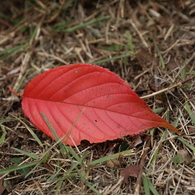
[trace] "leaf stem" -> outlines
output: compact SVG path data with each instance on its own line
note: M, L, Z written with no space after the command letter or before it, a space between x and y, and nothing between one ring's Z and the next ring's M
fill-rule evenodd
M14 91L11 87L12 86L8 86L9 91L15 95L19 97L22 97L22 95Z

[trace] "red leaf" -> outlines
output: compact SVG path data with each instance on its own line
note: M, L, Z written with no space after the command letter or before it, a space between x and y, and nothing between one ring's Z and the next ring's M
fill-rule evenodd
M101 142L118 138L127 135L134 135L153 127L163 127L171 129L178 132L176 128L163 119L156 115L146 104L143 100L139 98L121 78L108 70L98 66L85 64L75 64L68 66L63 66L52 69L44 73L39 75L30 82L29 82L24 91L22 102L22 108L26 116L30 118L31 122L38 128L49 136L54 138L52 133L41 114L42 112L50 122L57 134L60 138L67 135L63 141L69 145L79 145L81 140L87 140L93 143Z

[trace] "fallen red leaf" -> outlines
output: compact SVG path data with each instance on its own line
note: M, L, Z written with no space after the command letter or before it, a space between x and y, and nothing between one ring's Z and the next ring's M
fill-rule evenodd
M4 193L3 192L5 191L5 188L3 184L4 182L4 178L1 178L0 181L0 195Z
M179 133L177 129L166 121L155 114L138 95L131 90L128 84L123 81L119 76L112 72L99 66L84 64L75 64L68 66L62 66L49 70L44 73L39 75L27 84L22 97L22 108L25 114L31 121L34 125L49 136L53 138L55 137L43 118L42 113L44 114L51 124L60 138L64 137L63 141L69 145L79 145L82 140L87 140L92 143L102 142L108 140L112 140L127 135L136 135L150 128L157 127L165 127Z
M140 170L139 166L137 165L131 165L133 166L128 166L124 168L121 172L121 174L124 178L124 181L127 185L129 183L128 179L130 176L133 177L138 177Z

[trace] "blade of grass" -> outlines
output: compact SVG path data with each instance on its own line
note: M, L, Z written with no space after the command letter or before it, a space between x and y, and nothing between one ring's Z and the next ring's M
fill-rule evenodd
M59 137L56 132L52 125L47 118L44 113L40 113L42 116L44 120L48 126L54 136L54 137L59 145L61 149L62 152L65 153L70 152L71 154L71 151L73 156L76 155L74 156L78 159L77 160L81 158L74 152L73 151L71 147L65 146L65 144L60 141L64 140L65 137L67 137L67 139L70 138L69 136L72 131L72 130L76 124L80 117L83 113L85 111L86 107L84 107L82 111L81 111L76 119L73 123L68 133L63 136L64 137L59 138Z
M55 193L53 194L58 195L59 194L62 187L63 181L59 181L55 190Z
M148 182L150 190L154 195L159 195L159 194L153 185L148 178Z
M195 147L190 144L186 141L180 137L177 138L177 139L187 146L189 148L194 152L195 152Z
M85 183L86 179L84 174L84 170L81 171L80 167L79 169L78 166L76 166L75 169L78 175L79 175L80 181L84 181Z
M110 18L110 16L106 16L102 17L96 18L86 22L87 23L80 24L76 26L69 28L66 29L61 32L69 32L70 33L79 29L87 27L87 26L101 21L106 20Z
M7 57L12 54L17 52L27 47L29 45L27 44L23 45L21 45L6 49L7 50L0 51L0 57L1 55L0 60L1 60ZM2 55L4 56L1 56Z
M105 46L100 46L99 49L109 51L120 51L120 50L122 46L123 45L115 44L111 44L113 45Z
M94 188L89 182L85 182L85 183L91 190L95 192L95 193L100 195L101 193Z
M30 168L29 167L22 169L16 171L19 173L24 176L25 176L30 172ZM18 165L22 163L23 160L20 158L11 158L11 160L14 164Z
M65 1L65 3L63 7L63 11L64 11L70 7L68 6L71 6L74 2L75 4L75 0L69 0Z
M134 53L135 53L134 45L133 44L131 36L129 31L126 31L126 35L128 40L129 49Z
M38 29L40 28L41 22L39 22L36 26L35 30L33 31L30 37L30 44L31 46L36 36Z
M185 104L185 108L187 111L193 123L195 124L195 115L194 115L192 110L191 109L189 104L188 103L187 101Z
M60 170L54 175L51 176L47 181L47 182L51 182L60 181L67 179L70 177L77 175L79 174L73 172L75 168L80 164L76 162L71 164L73 165L63 174L63 177L55 178L59 175L62 175L62 172L61 174Z
M82 160L81 159L77 154L72 148L73 147L68 147L68 150L73 157L81 164L82 164Z
M186 78L187 70L186 71L187 64L187 60L185 60L184 65L182 68L181 73L181 78L184 79Z
M33 173L36 168L42 163L44 163L48 161L49 155L49 151L48 151L46 152L45 152L41 158L41 160L37 162L37 163L25 177L26 178L27 177L32 173Z
M146 195L150 195L150 192L151 190L152 194L156 195L160 195L159 194L153 185L147 177L143 175L142 177L144 186L144 191Z
M7 119L0 118L0 123L13 121L18 120L13 118Z
M36 160L37 159L39 158L36 154L30 153L20 149L12 147L12 149L13 149L18 152L25 155L30 157Z
M35 165L27 175L25 175L25 179L26 178L32 173L33 173L36 168L42 163L43 163L43 160L39 160L41 161L37 161Z
M64 177L60 178L53 177L48 180L50 182L57 181L61 181L69 177L70 177L74 176L71 174L74 169L81 180L82 181L84 181L87 186L92 190L97 193L98 191L89 183L87 182L86 184L86 180L85 175L81 174L84 173L80 171L81 169L81 168L77 166L79 165L83 166L83 162L86 157L86 155L84 155L80 158L78 154L74 151L72 147L65 146L63 143L59 143L59 144L63 144L66 149L71 155L69 158L71 160L71 164L72 164L71 168L66 172ZM44 120L52 132L54 136L57 141L60 141L64 138L59 138L55 130L47 118L44 113L41 113L42 116ZM79 116L77 118L75 122L74 123L72 128L73 128L81 114L83 113L85 109L83 109ZM73 159L71 158L75 158L76 159L76 163ZM57 176L56 174L55 176Z
M154 165L156 161L158 154L159 150L160 149L156 148L154 153L152 157L152 159L150 163L149 169L151 169Z
M54 26L53 31L58 32L63 32L66 27L70 25L74 22L74 20L70 20L68 21L63 21L58 23Z
M186 74L195 74L195 71L191 71L193 72L186 72Z
M161 54L161 52L155 41L154 42L155 46L158 53L158 54L163 71L164 69L165 71L165 64L163 58Z
M0 175L6 174L11 172L14 171L22 169L36 165L38 165L36 164L40 161L37 161L33 162L21 165L13 166L10 167L5 169L0 170Z
M145 195L150 195L150 191L149 187L148 180L146 177L146 176L143 175L142 177L143 181L144 189Z
M62 32L66 27L74 22L74 20L72 19L67 20L69 21L64 21L63 19L63 21L58 23L54 25L53 31L58 32ZM67 2L66 0L62 9L63 14L66 15L67 8L68 10L71 5L71 14L74 15L75 7L76 6L71 4L75 4L77 3L73 0L67 0ZM72 18L71 15L70 18Z
M133 152L132 148L131 150L129 150L117 153L113 155L107 156L96 160L89 163L89 165L93 165L101 163L107 161L111 159L114 159L119 157L119 155L127 155L132 153Z
M0 145L5 141L5 137L7 133L4 126L2 125L0 125L1 129L3 132L2 136L0 138Z
M41 147L43 145L39 138L38 137L29 126L22 121L21 119L17 118L22 124L25 124L24 125L30 133L32 136Z
M45 114L41 112L41 114L44 120L48 126L50 130L51 130L54 137L57 142L59 139L60 139L57 134L51 123L50 123Z
M42 116L44 120L48 126L52 133L54 137L57 142L57 145L58 143L61 150L63 153L64 154L68 153L67 152L67 147L65 147L65 145L61 142L63 138L64 137L60 138L59 137L56 132L52 125L49 121L44 113L40 113Z
M59 181L62 181L75 176L78 174L76 173L71 173L67 174L66 172L66 175L62 177L60 177L56 178L58 177L54 177L58 175L55 175L52 179L50 178L46 181L50 183L51 183ZM61 176L61 173L60 174Z
M81 173L80 174L80 170L76 167L79 165L82 165L83 159L79 157L79 155L75 152L71 146L65 146L64 143L61 142L67 134L64 137L60 138L59 137L56 132L52 125L47 118L44 113L41 113L42 116L44 120L48 126L49 128L52 132L56 140L59 145L60 149L63 153L64 154L66 154L70 157L68 157L71 161L72 166L71 167L72 171L74 169L76 169L77 174L79 175L82 180L84 179ZM81 114L83 113L85 109L83 109L83 110L77 118L74 123L72 128L73 128ZM73 158L76 159L76 163L73 159ZM70 129L70 133L72 130L73 129Z
M173 123L173 126L177 127L178 125L178 123L181 117L181 115L179 115L175 120Z
M92 62L95 64L99 64L113 60L124 58L132 55L133 54L128 54L124 55L116 56L114 57L105 59L98 61Z

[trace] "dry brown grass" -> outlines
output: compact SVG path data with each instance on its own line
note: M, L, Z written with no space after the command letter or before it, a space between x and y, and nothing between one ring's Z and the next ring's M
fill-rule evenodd
M195 151L194 147L195 139L195 79L191 79L172 89L168 88L165 93L166 100L160 95L144 99L153 108L158 110L158 114L162 116L178 127L182 131L186 133L182 137L163 129L154 129L147 132L137 146L137 138L127 137L120 140L116 140L99 144L82 143L72 154L70 148L57 145L51 140L30 124L29 120L22 113L19 99L10 94L7 86L11 85L15 91L21 94L26 84L38 74L54 67L66 64L79 63L93 63L105 67L118 74L125 80L129 82L132 87L141 97L174 85L190 76L195 77L195 5L193 0L163 1L135 1L119 0L109 1L67 0L42 2L38 0L30 1L1 1L0 14L0 108L0 135L1 139L0 162L0 169L5 169L18 163L25 164L37 162L37 166L24 169L26 175L31 170L30 174L26 177L19 171L12 171L0 176L0 193L9 194L125 194L148 194L141 177L136 178L130 177L130 184L125 184L121 175L121 170L130 165L139 165L141 169L140 175L149 180L158 193L164 195L195 194ZM108 160L104 162L90 165L90 162L125 150L131 150L128 154L118 155L118 158ZM43 145L38 144L36 138L33 138L27 126L36 133ZM12 148L20 149L29 152L30 156L18 152ZM20 158L21 162L13 161Z

